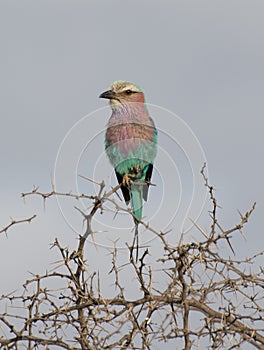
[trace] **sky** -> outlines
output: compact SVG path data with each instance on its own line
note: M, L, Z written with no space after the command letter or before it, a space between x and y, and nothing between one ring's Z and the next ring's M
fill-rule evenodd
M264 4L261 0L181 1L87 1L73 0L19 1L1 0L0 5L0 97L1 132L0 143L1 171L0 224L3 228L11 218L21 219L37 213L37 218L30 224L21 224L0 237L0 273L2 293L18 288L30 274L44 272L59 255L49 246L57 236L64 244L73 247L83 229L81 217L73 207L77 203L67 200L48 200L44 209L41 198L31 197L24 203L20 196L22 192L30 191L34 185L47 193L51 187L51 178L55 176L56 188L62 191L84 192L92 195L98 188L77 175L90 176L98 181L105 180L108 186L116 184L113 171L104 153L104 134L107 121L111 113L106 101L97 98L116 79L131 81L143 88L149 109L159 131L159 149L154 169L153 181L156 186L150 189L149 200L144 207L145 219L158 230L172 230L170 239L176 243L183 232L187 239L202 239L190 229L190 217L207 230L210 226L208 215L209 204L199 171L206 160L211 184L215 186L219 207L219 218L223 227L227 228L239 222L238 210L245 213L256 200L257 207L245 231L245 240L240 236L234 237L237 257L243 257L262 249L263 177L263 149L264 27L263 18ZM98 250L88 244L92 257L100 254L100 262L95 259L91 267L97 269L107 261L108 248L113 240L119 238L120 247L130 240L133 223L127 215L121 214L114 218L113 210L109 206L106 213L95 217L94 229L101 232L95 238L99 246ZM154 255L159 253L155 248L155 241L146 232L141 240L152 245ZM85 208L90 203L80 202L80 207Z

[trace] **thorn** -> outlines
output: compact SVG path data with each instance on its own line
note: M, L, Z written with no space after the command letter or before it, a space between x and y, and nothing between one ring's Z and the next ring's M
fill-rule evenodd
M193 224L199 231L199 232L203 234L203 235L208 241L209 238L205 232L204 232L202 228L191 219L190 220Z
M77 175L80 177L86 180L96 184L99 186L103 186L101 185L104 184L104 181L100 182L98 182L88 177L81 175Z

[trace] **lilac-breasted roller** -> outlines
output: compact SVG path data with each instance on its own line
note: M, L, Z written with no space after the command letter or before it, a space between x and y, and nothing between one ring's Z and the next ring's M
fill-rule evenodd
M102 93L99 98L110 99L110 105L112 110L112 114L108 122L105 138L105 149L111 163L114 166L117 179L121 187L124 198L127 205L131 201L132 208L134 215L134 220L137 228L138 223L137 218L141 221L142 215L142 202L147 200L149 186L153 169L153 162L157 153L157 130L151 117L148 112L143 91L136 85L132 83L124 81L116 81L110 86L109 90Z

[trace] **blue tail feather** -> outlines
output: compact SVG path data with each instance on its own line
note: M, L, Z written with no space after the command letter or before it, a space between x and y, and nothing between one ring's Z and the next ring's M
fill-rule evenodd
M132 207L134 215L140 220L142 219L142 206L143 188L143 184L135 181L132 185L131 183L131 193ZM134 217L134 220L137 224L137 221Z

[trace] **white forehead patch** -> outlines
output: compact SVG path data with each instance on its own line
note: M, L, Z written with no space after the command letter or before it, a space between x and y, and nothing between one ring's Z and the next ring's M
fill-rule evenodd
M138 92L140 91L138 87L136 85L132 84L129 84L127 85L121 90L122 92L128 90L129 90L133 91Z
M116 81L118 82L114 82L110 87L110 90L115 91L113 92L119 93L123 92L127 90L130 90L136 92L141 92L141 89L136 85L132 83L128 82L120 81Z

